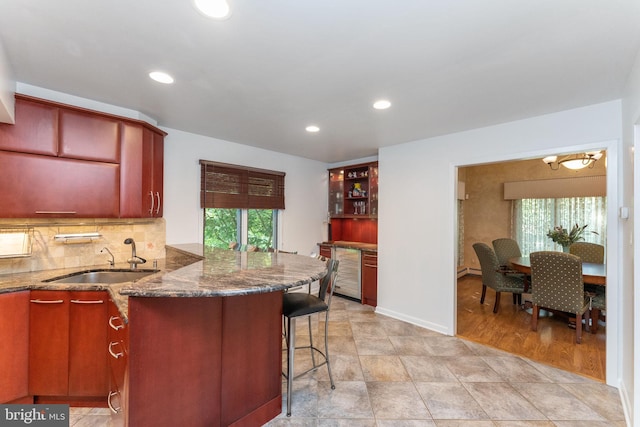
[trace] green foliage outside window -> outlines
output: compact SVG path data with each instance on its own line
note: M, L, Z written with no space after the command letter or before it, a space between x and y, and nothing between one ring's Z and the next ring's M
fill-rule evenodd
M204 235L204 245L210 247L222 248L224 249L228 248L230 242L241 242L242 240L240 221L242 210L236 209L206 208L205 212ZM271 247L275 247L274 242L274 224L275 210L250 209L246 211L247 213L247 228L246 232L248 244L256 246L262 250L266 250Z
M205 211L204 238L204 246L227 249L231 241L239 241L238 236L238 221L239 217L237 209L206 208Z
M262 250L265 250L270 247L273 247L273 224L274 212L273 210L257 209L248 209L248 244L256 246Z

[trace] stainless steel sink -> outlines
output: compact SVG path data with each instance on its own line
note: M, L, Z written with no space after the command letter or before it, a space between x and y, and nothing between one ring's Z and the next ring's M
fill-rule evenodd
M55 283L105 283L109 284L116 283L136 281L144 277L158 272L160 270L132 270L110 269L99 269L95 270L82 271L62 276L59 276L45 280L42 282Z

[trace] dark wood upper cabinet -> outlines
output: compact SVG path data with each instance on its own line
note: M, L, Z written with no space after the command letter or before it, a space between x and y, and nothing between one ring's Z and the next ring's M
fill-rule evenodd
M15 108L15 124L0 123L0 150L56 156L58 151L58 108L46 104L24 99L16 99Z
M112 118L85 112L80 112L61 109L59 115L59 156L64 157L90 160L102 162L118 163L120 158L120 121Z
M131 124L125 124L123 127L121 167L120 200L120 211L122 217L161 217L163 213L163 169L164 135L139 125Z
M119 164L95 162L83 160L56 158L31 154L0 151L0 218L83 218L117 218L119 214Z
M161 217L163 213L163 153L165 132L145 122L22 95L16 94L16 124L0 124L0 218L70 218L138 218Z

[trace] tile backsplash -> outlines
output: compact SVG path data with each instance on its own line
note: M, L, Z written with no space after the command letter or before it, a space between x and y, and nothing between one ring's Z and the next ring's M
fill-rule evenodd
M0 274L8 274L62 268L69 268L89 266L109 266L110 256L107 251L100 252L106 247L113 253L117 267L124 264L131 255L131 245L124 244L125 238L134 238L138 256L146 259L148 265L142 265L151 268L154 259L165 259L166 228L164 218L152 219L56 219L52 220L30 219L0 219L0 230L9 230L27 227L32 231L32 240L31 255L26 257L18 257L0 258ZM100 237L92 239L82 239L62 241L54 239L57 234L99 233Z

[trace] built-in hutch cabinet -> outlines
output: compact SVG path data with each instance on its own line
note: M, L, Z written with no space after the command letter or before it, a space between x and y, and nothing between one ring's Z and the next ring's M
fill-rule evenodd
M367 163L329 170L329 216L332 218L376 218L378 211L378 162Z
M166 133L144 122L17 94L15 124L0 123L0 218L134 218L162 216L163 142Z

